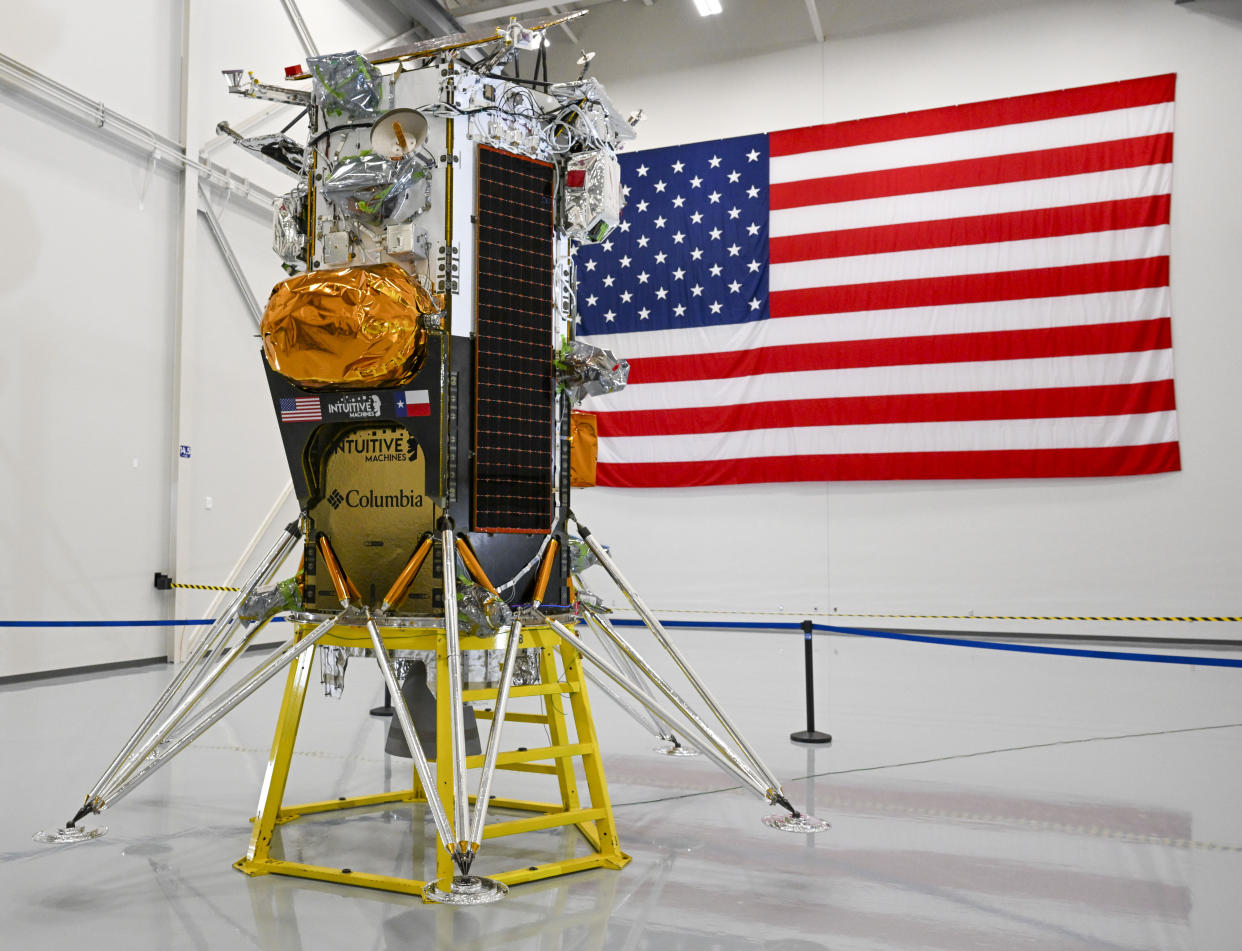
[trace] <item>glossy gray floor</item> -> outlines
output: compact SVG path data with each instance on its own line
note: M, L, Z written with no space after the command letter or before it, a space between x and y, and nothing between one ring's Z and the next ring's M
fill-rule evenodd
M244 877L230 866L243 853L274 723L279 689L266 687L165 770L97 820L112 829L102 840L61 848L37 845L30 834L63 823L169 676L164 668L0 688L4 767L0 885L1 942L5 948L178 949L608 949L676 951L901 949L1237 949L1242 941L1242 670L1027 655L850 638L816 638L819 726L835 734L832 748L794 747L787 735L802 726L801 639L798 635L679 630L677 640L798 801L832 822L833 830L813 838L772 832L759 822L771 810L705 761L654 755L652 739L601 695L594 700L622 843L634 860L623 872L595 871L516 887L502 904L463 910L423 904L418 899L279 876ZM356 657L342 700L309 697L287 803L408 786L409 764L381 752L386 722L365 715L382 694L375 666ZM379 808L285 826L281 842L287 856L409 876L430 826L412 809ZM477 871L575 849L577 834L542 833L480 855ZM499 794L529 794L502 774Z

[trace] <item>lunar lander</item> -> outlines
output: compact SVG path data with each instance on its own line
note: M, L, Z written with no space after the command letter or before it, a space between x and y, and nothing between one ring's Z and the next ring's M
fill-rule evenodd
M287 669L285 692L243 872L285 874L412 893L439 902L473 904L499 899L511 884L594 867L623 868L586 686L609 695L678 754L698 750L784 812L763 821L779 829L812 833L828 825L798 812L602 546L569 508L576 399L624 385L625 361L575 340L574 246L603 240L619 221L623 199L616 151L635 135L581 59L576 80L548 82L543 33L555 20L361 55L355 52L311 58L306 71L275 87L227 70L232 93L303 105L310 129L304 145L281 134L239 139L239 143L294 175L298 183L275 206L274 248L291 277L275 287L262 323L263 362L301 513L285 530L63 827L40 838L73 843L102 833L78 824L118 802L270 679ZM388 749L413 759L413 788L285 808L281 801L317 646L327 681L341 676L349 656L374 656L396 715ZM428 882L298 863L272 854L275 826L308 814L391 802L424 802L438 836L436 877ZM583 588L580 572L594 562L606 570L706 709L701 714L608 622L607 611ZM471 871L488 838L574 825L591 846L586 856L479 876ZM504 770L539 771L556 777L559 802L530 802L493 796L493 779ZM283 611L294 634L230 686L223 682L271 616ZM549 746L502 750L505 720L544 724ZM498 666L490 685L467 689L462 664L473 656ZM301 547L297 577L271 585L274 574ZM487 822L489 807L532 817ZM519 72L523 50L536 54L534 76ZM520 697L538 704L535 712L509 712ZM575 761L588 787L583 802ZM478 720L491 721L483 745ZM472 795L467 771L480 773Z

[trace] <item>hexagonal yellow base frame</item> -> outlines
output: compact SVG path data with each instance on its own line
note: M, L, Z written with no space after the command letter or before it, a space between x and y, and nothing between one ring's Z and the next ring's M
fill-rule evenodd
M486 824L483 840L573 825L590 845L590 854L498 873L487 872L488 877L510 885L596 868L622 869L631 858L620 850L579 654L546 625L523 628L521 646L539 648L541 683L511 688L510 698L542 697L542 712L508 712L506 721L545 724L551 739L549 746L500 752L496 769L555 775L560 793L560 802L536 802L494 797L489 807L533 813L533 817ZM274 828L307 815L390 803L426 801L427 793L415 777L411 789L283 807L282 803L315 653L307 650L289 672L247 854L233 866L248 875L279 874L409 894L420 894L427 881L291 861L270 855ZM444 630L432 628L380 628L387 649L436 650L438 684L449 682ZM449 817L454 815L450 725L446 691L438 692L436 790ZM366 628L339 625L319 642L350 647L370 647ZM452 859L437 835L435 880L454 874ZM461 637L461 649L494 649L495 638ZM582 759L590 805L582 804L573 762ZM463 691L464 701L495 699L496 688ZM483 755L467 757L467 767L482 766ZM298 636L305 636L314 626L306 623L298 628ZM477 718L491 718L491 711L476 711ZM568 696L569 716L562 700Z

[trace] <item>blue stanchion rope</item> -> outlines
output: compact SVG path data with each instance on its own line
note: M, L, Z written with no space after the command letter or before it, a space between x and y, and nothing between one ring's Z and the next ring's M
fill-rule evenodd
M1132 652L1106 651L993 642L969 639L909 634L878 630L818 624L812 624L815 631L855 635L865 637L1013 652L1127 661L1237 668L1242 668L1242 660L1185 655L1172 655ZM802 631L801 622L776 622L761 624L746 622L710 622L673 620L660 622L664 627L697 627L701 628L762 630L783 629ZM638 619L613 618L612 624L641 627L644 623Z
M1074 648L1029 645L905 633L831 625L812 624L815 631L873 638L1011 652L1125 661L1235 668L1242 668L1242 660L1200 656L1093 650ZM192 626L213 624L215 619L173 619L169 620L62 621L24 621L0 620L0 628L71 628ZM802 630L801 622L774 622L759 624L748 622L667 620L660 623L666 627L759 630ZM612 618L611 623L622 626L643 626L640 619ZM274 617L273 622L286 621L285 617Z

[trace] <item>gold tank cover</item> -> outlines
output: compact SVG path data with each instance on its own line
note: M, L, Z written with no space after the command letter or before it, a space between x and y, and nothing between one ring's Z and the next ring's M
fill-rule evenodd
M420 323L420 315L442 312L443 297L430 294L398 265L392 263L309 272L286 280L274 286L261 325L265 357L273 370L306 389L341 389L398 386L411 380L424 363L427 335Z

